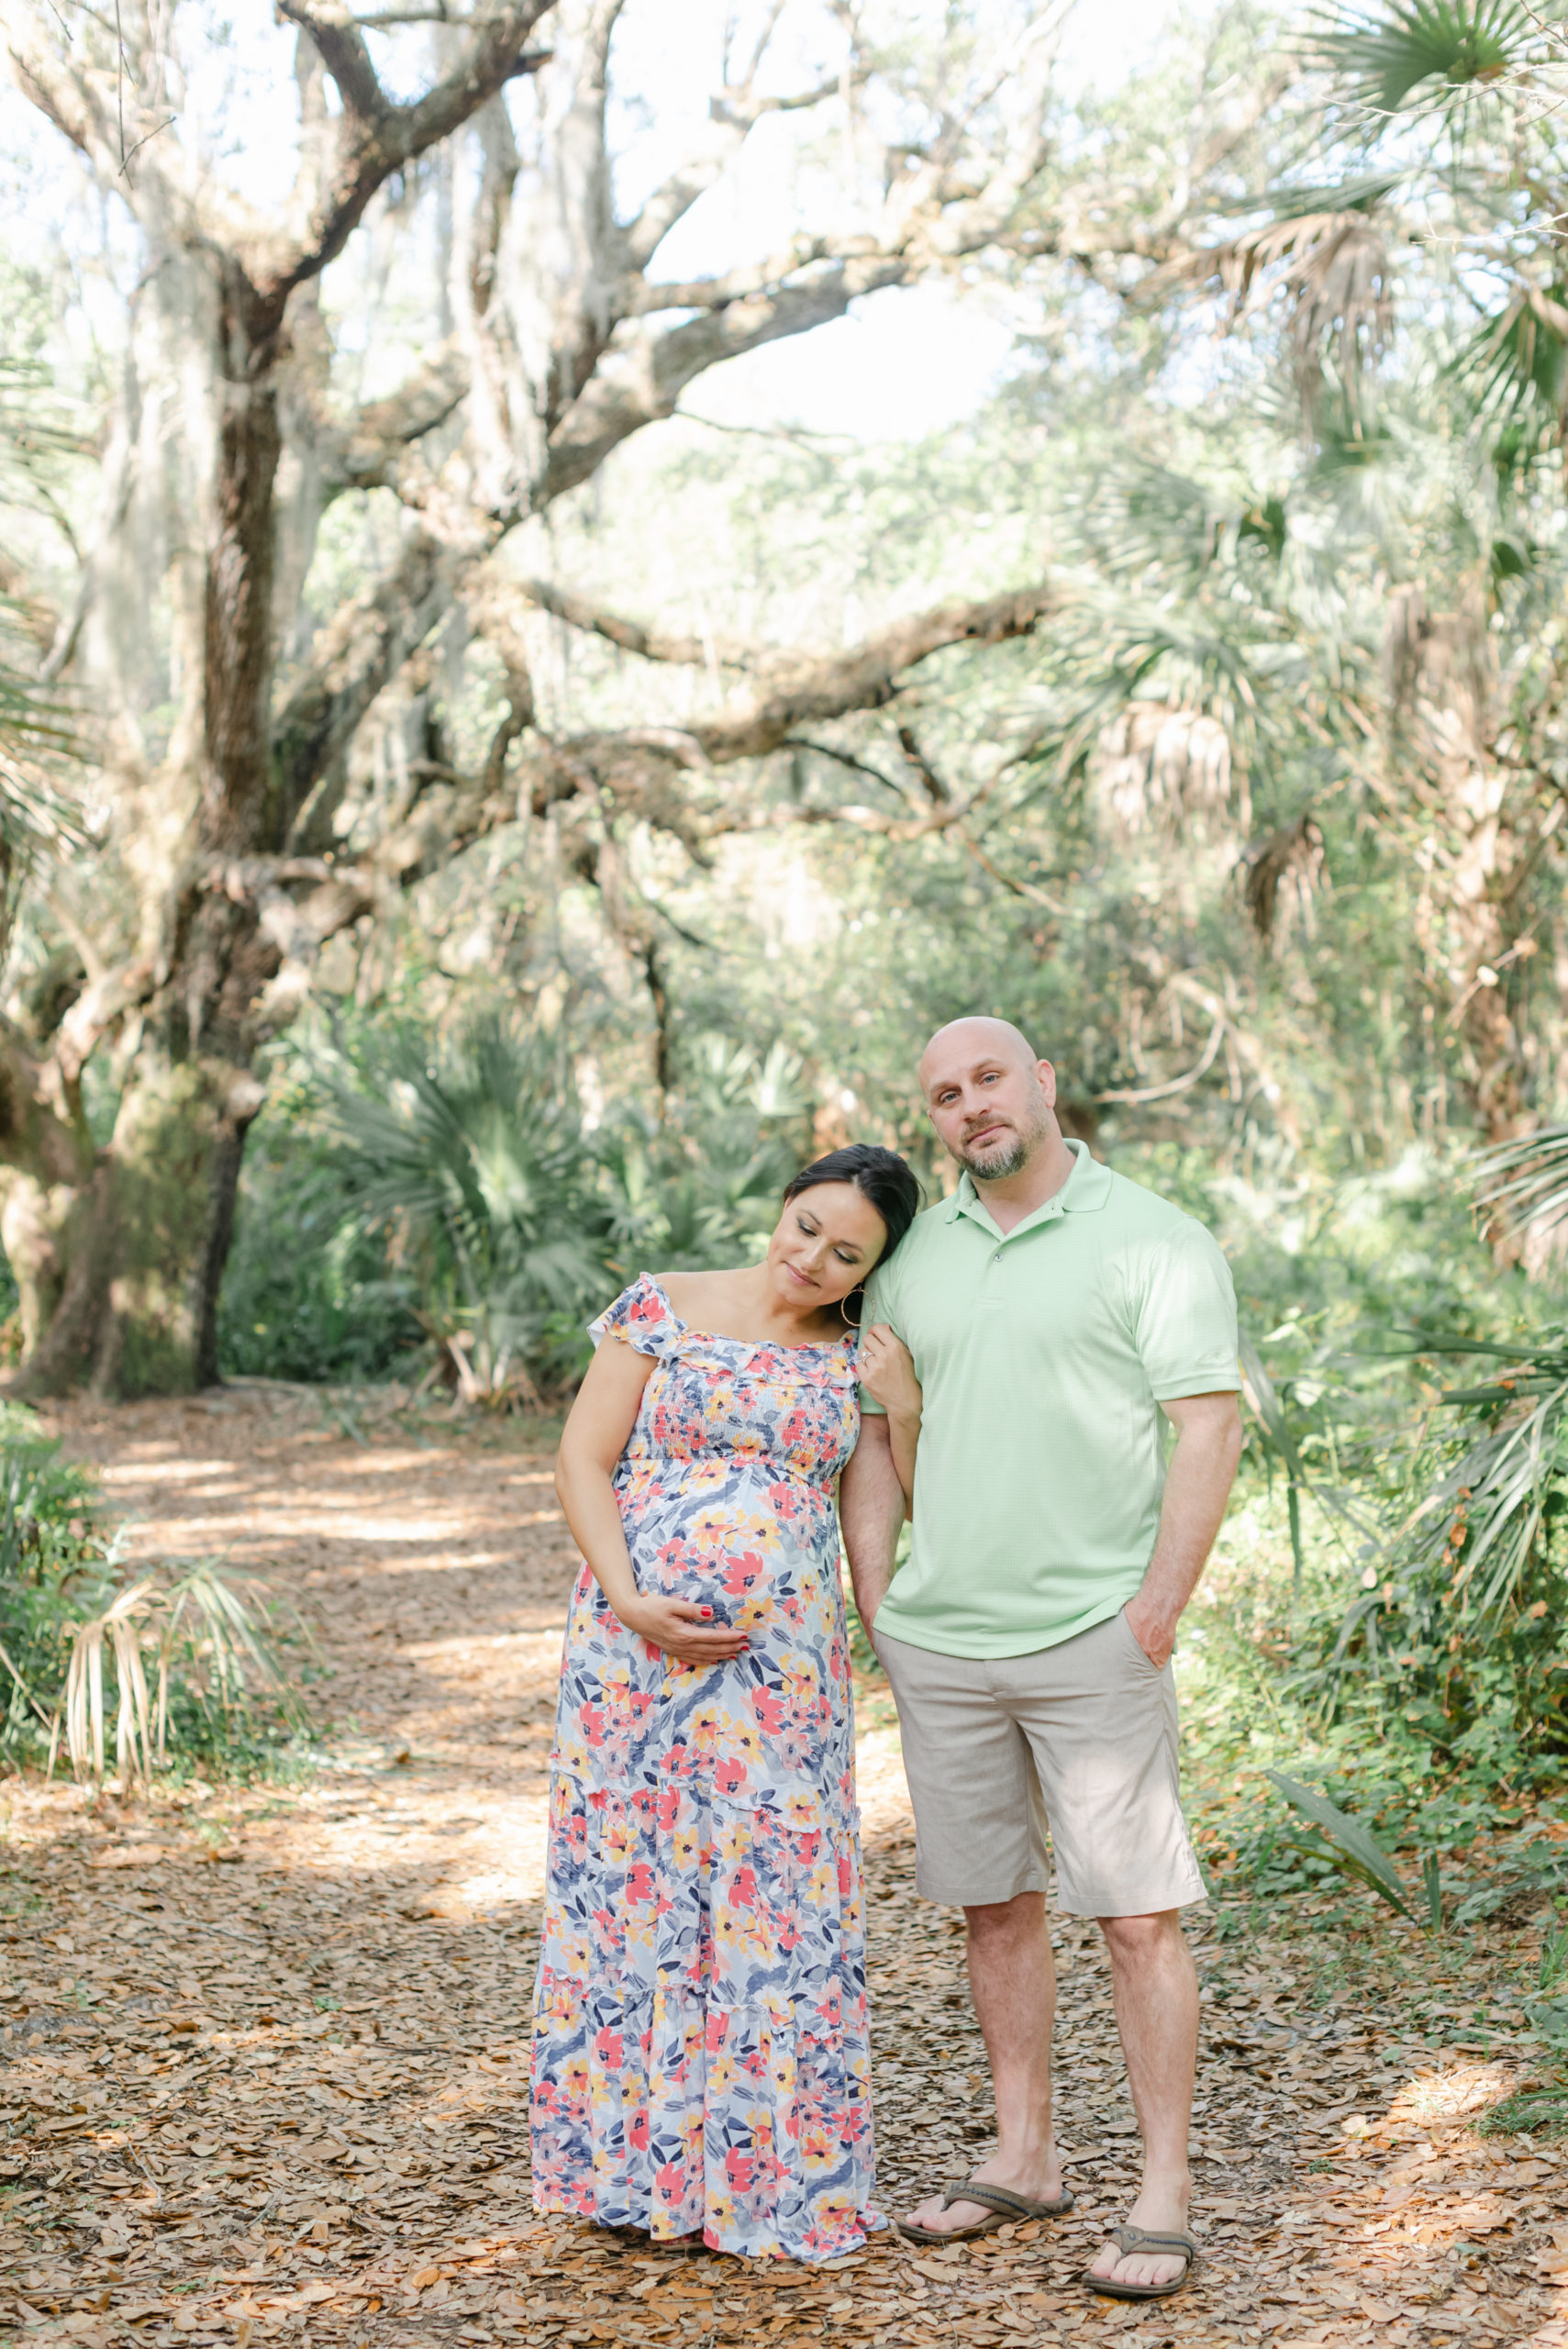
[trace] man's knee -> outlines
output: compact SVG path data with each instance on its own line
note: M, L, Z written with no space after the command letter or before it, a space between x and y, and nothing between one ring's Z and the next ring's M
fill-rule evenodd
M1134 1967L1163 1956L1173 1946L1184 1948L1178 1913L1174 1909L1143 1915L1101 1918L1097 1920L1113 1961Z
M1004 1902L966 1907L963 1911L970 1942L983 1943L1030 1937L1044 1927L1045 1896L1040 1892L1023 1892Z

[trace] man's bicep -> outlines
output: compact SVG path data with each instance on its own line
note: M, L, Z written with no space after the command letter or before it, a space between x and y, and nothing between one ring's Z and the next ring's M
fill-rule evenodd
M1240 1425L1240 1391L1229 1388L1161 1398L1161 1408L1181 1434L1195 1433L1218 1436Z

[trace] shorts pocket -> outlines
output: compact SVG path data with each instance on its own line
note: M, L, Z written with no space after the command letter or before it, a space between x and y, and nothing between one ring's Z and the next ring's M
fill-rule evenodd
M1132 1662L1146 1674L1158 1678L1161 1668L1156 1666L1142 1646L1127 1618L1124 1609L1118 1611L1117 1620Z

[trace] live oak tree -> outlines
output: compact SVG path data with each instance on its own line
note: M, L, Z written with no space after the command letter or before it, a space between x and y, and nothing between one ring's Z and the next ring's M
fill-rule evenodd
M1052 606L1049 584L911 615L845 651L720 647L735 688L701 723L555 739L540 726L517 620L529 598L660 659L684 649L510 568L506 543L723 361L843 316L857 297L918 281L1026 235L1035 250L1169 252L1182 207L1140 206L1120 229L1103 201L1040 213L1057 7L949 14L926 63L884 70L852 8L809 17L794 50L822 60L795 85L778 64L780 9L763 11L745 45L732 27L704 134L633 208L617 202L609 128L619 0L352 10L328 0L280 0L272 45L292 39L294 117L275 202L228 185L185 95L204 23L196 9L2 0L0 14L16 83L135 226L139 262L102 461L98 521L45 666L77 685L107 802L74 985L0 1037L0 1230L21 1291L26 1388L181 1389L216 1375L215 1314L245 1135L264 1097L256 1055L301 1003L321 947L522 814L567 800L587 810L591 860L626 819L660 825L690 842L751 816L716 779L779 748L800 724L885 703L912 667L941 646L1032 630ZM773 250L691 283L660 276L661 248L768 117L830 109L854 161L830 200ZM473 772L418 760L377 826L344 827L357 736L388 686L418 679L455 628L491 640L506 680L503 717ZM423 184L437 219L439 333L387 395L350 403L322 274ZM390 560L314 626L305 605L323 513L338 496L387 490L402 513ZM118 1101L106 1141L92 1132L83 1090L93 1057L109 1058ZM278 70L262 142L280 123Z

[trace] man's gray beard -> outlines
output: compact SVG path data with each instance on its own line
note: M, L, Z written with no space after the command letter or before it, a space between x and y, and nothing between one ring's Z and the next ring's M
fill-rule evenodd
M971 1174L988 1181L1005 1180L1023 1170L1031 1156L1040 1133L1030 1135L1017 1133L1011 1143L983 1154L960 1151L960 1161Z

